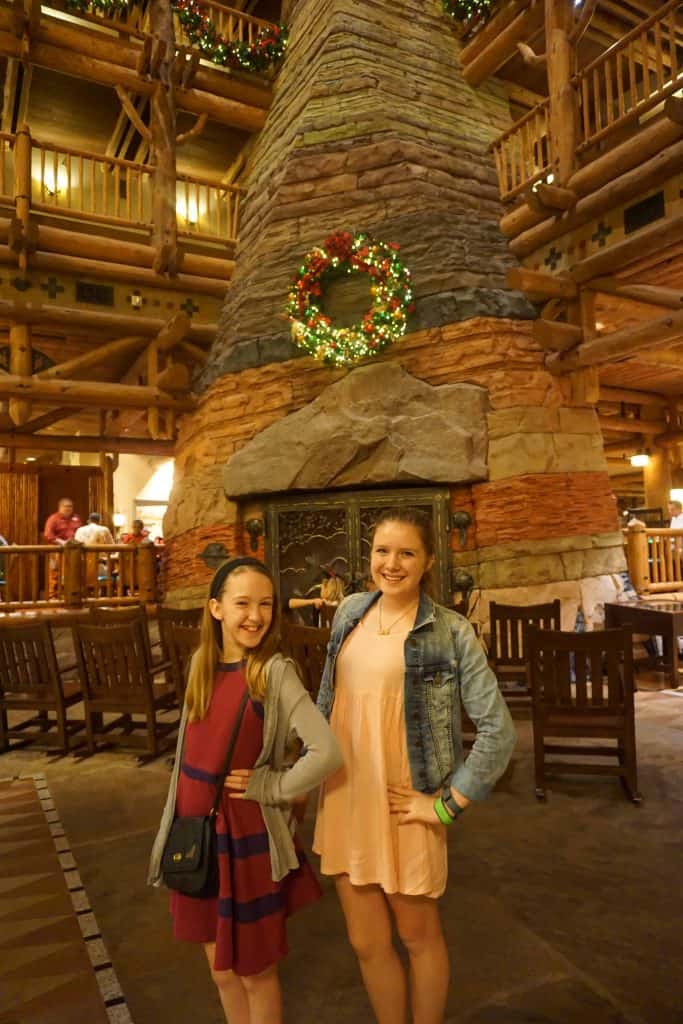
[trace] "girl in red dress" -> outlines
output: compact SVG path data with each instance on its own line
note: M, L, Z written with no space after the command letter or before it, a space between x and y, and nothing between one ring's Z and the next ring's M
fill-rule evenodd
M203 944L226 1017L231 1024L282 1024L282 1009L277 964L287 953L286 916L320 898L319 884L295 839L290 801L311 789L342 764L339 749L326 722L305 691L292 662L279 655L279 607L273 581L266 567L254 558L236 558L220 567L212 583L202 622L200 646L192 659L178 746L179 770L171 783L167 805L152 856L149 881L160 884L159 858L172 818L207 814L211 807L245 687L250 691L216 823L220 884L218 898L197 898L171 892L175 938ZM285 739L296 733L307 752L291 766L285 755Z

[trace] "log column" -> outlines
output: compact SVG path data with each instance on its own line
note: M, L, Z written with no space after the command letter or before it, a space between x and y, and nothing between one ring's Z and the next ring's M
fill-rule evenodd
M645 499L647 507L659 507L663 510L665 517L669 499L669 495L672 485L671 469L668 452L658 448L652 452L649 463L644 469Z
M10 374L29 378L32 373L32 348L31 325L24 323L10 325L9 330L10 365L9 370ZM8 405L10 418L14 424L21 426L29 420L31 413L31 402L24 399L10 398Z
M153 158L155 166L153 181L153 223L152 240L155 251L154 270L158 273L176 274L178 261L177 241L176 192L176 111L174 89L171 73L171 67L175 52L175 41L172 12L167 0L152 0L150 11L151 27L161 58L158 63L156 87L151 97L150 112L150 126Z
M545 0L546 48L549 100L551 165L555 185L566 186L574 167L578 120L577 96L571 84L571 79L576 70L576 58L575 47L570 38L573 16L573 7L569 0Z

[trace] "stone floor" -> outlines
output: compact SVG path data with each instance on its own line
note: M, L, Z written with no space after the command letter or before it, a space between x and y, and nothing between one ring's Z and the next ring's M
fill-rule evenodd
M441 910L454 970L446 1020L456 1024L683 1024L683 887L680 880L683 844L683 693L640 692L636 697L641 806L627 802L617 782L608 778L575 777L554 781L545 805L534 798L530 722L519 721L519 742L512 767L490 800L470 810L450 835L450 876ZM172 940L165 893L144 886L145 866L170 772L163 758L141 767L127 754L101 752L91 759L56 758L23 750L0 756L0 777L44 772L135 1024L224 1024L201 951ZM291 952L282 970L288 1020L308 1024L371 1024L372 1019L332 887L325 880L322 904L293 918L290 928ZM304 825L304 839L310 844L312 812Z

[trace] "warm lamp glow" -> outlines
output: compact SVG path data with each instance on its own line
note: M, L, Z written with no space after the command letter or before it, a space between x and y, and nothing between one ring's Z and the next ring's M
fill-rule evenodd
M649 465L650 460L650 456L646 453L636 453L630 457L630 461L632 466L637 467L645 467Z
M672 488L669 493L669 499L672 501L679 501L683 502L683 488Z
M126 518L124 514L119 512L120 513L114 513L112 519L114 527L118 529L122 527L126 523Z

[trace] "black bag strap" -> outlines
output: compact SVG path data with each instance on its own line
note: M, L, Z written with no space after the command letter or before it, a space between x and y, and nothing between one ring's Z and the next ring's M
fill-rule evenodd
M215 818L221 801L225 780L230 770L230 766L236 743L241 726L249 695L248 686L245 685L245 690L239 706L236 719L229 742L226 756L222 773L217 787L215 799L210 813L210 817Z

